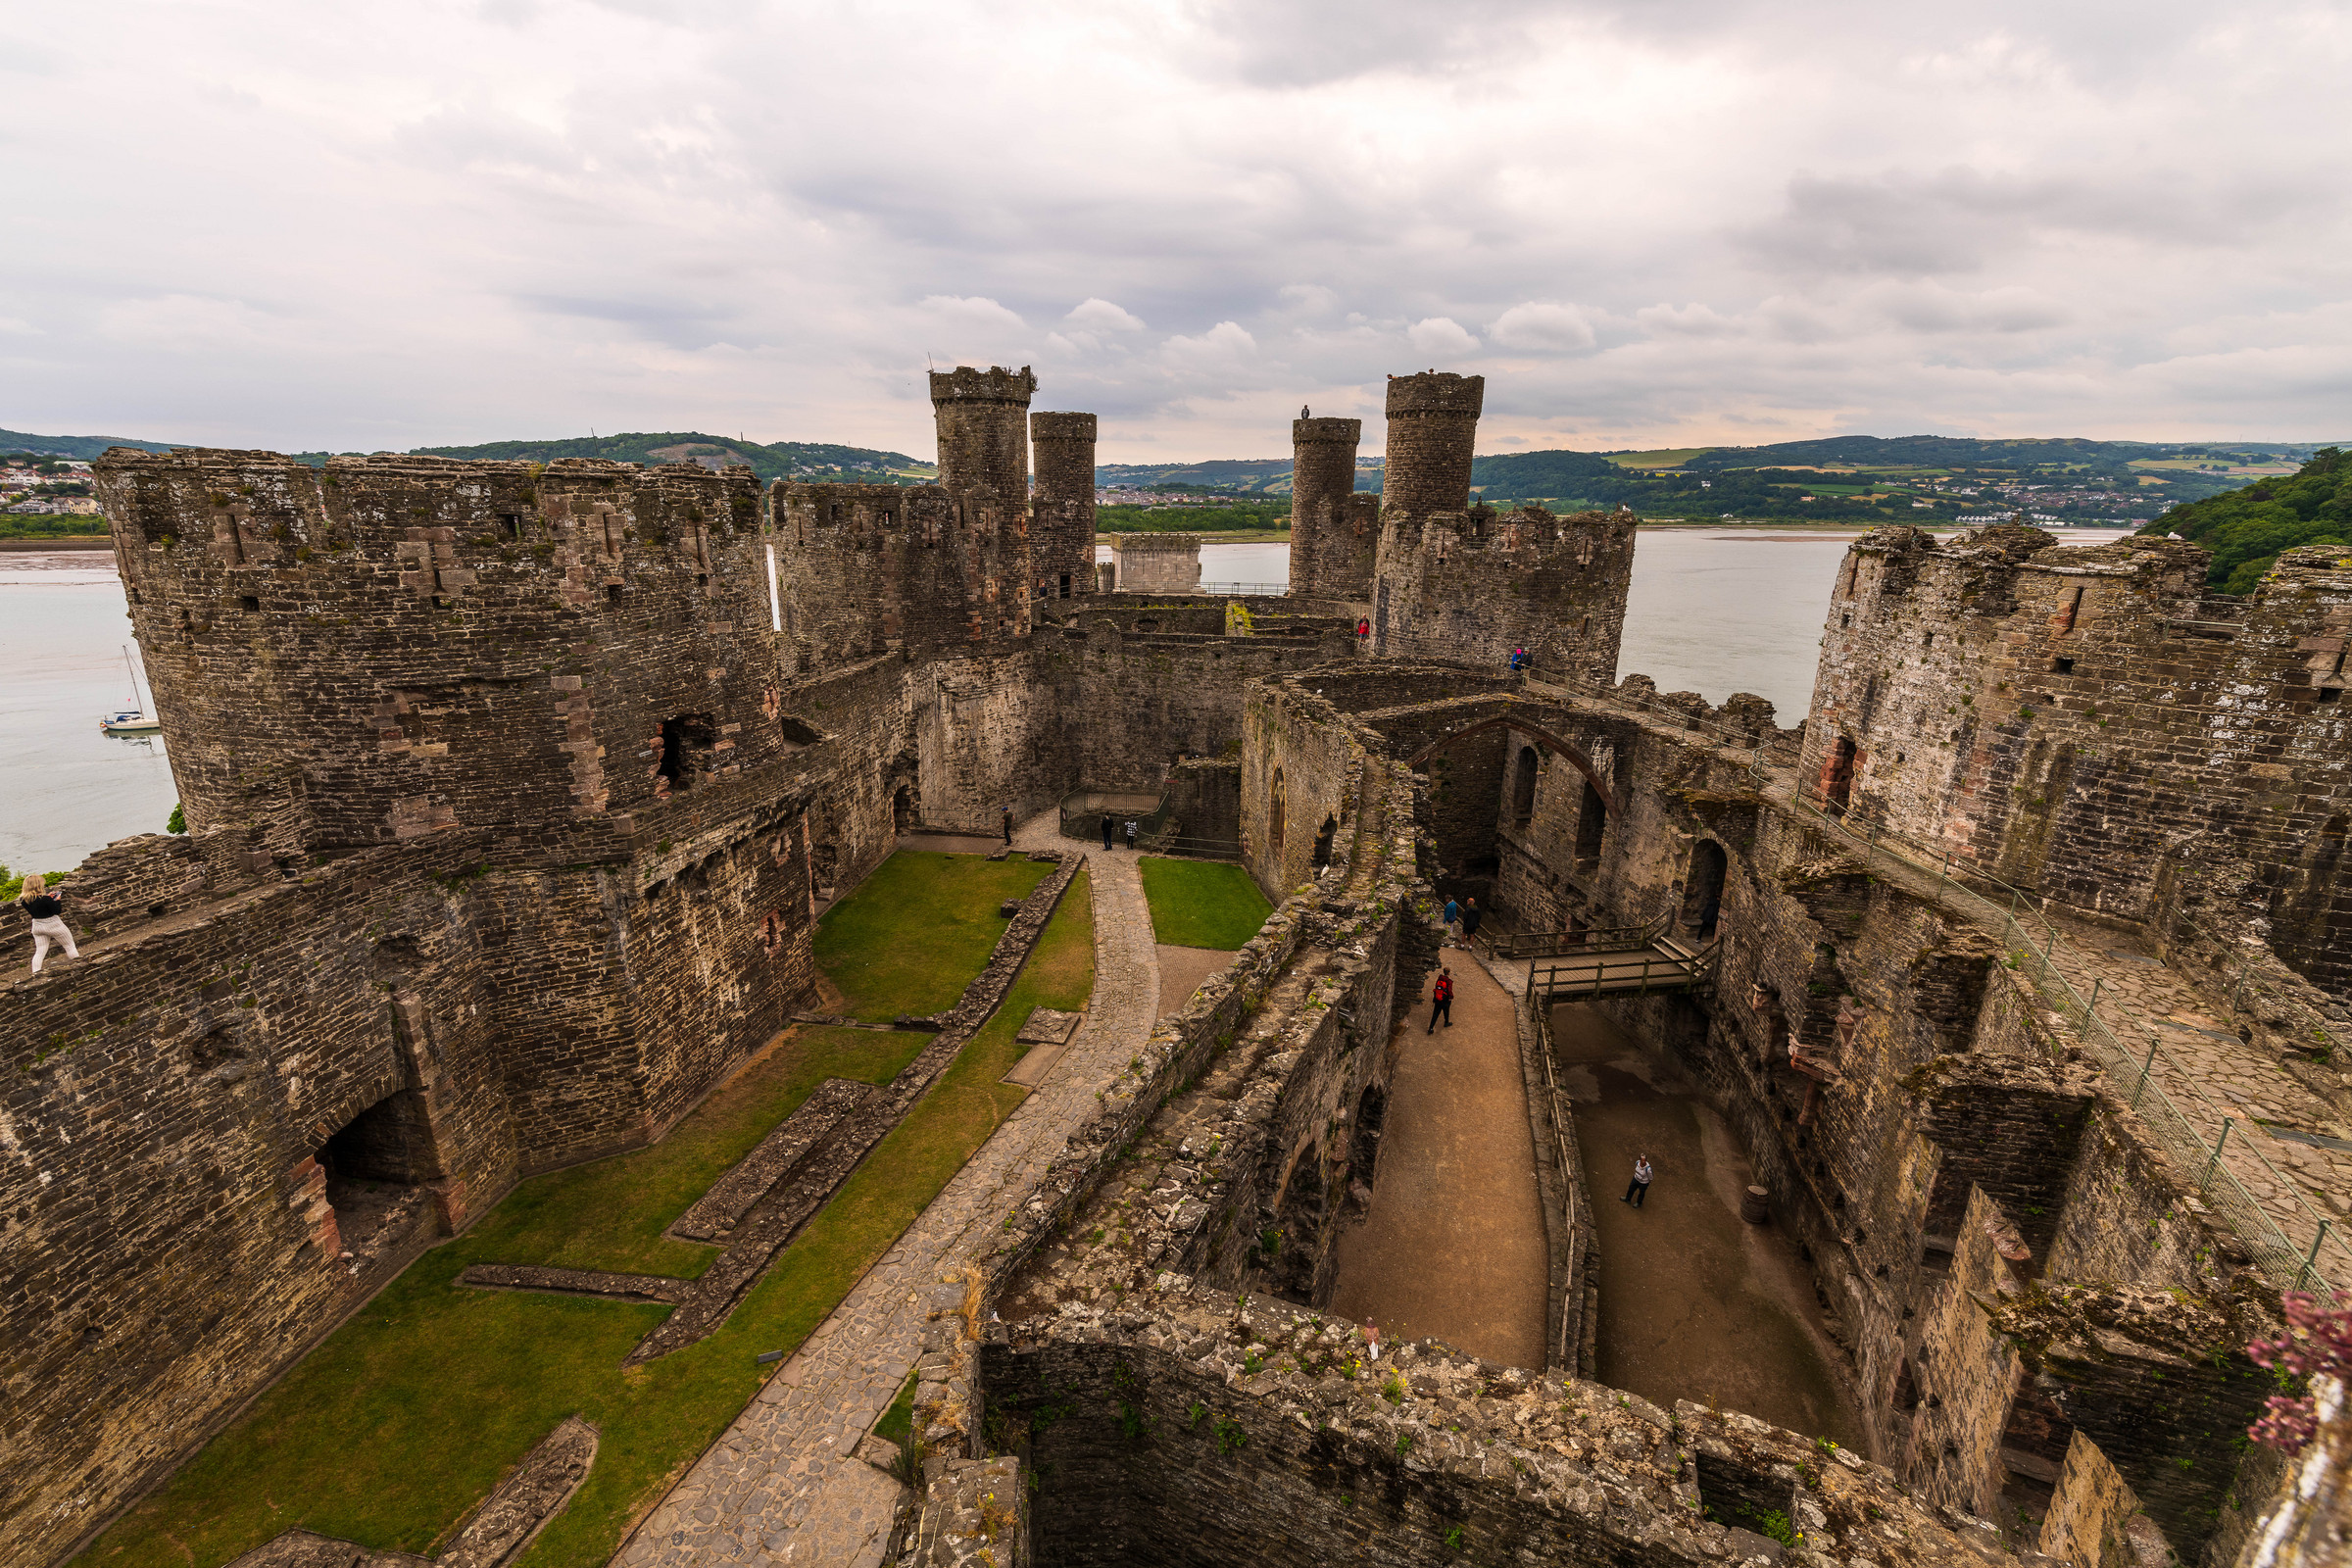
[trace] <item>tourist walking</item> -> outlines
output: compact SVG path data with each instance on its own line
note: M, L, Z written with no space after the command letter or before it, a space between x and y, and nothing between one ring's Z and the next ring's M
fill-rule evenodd
M1125 821L1124 832L1126 850L1133 853L1136 849L1138 834L1138 822L1132 818Z
M1106 851L1114 849L1114 820L1111 814L1104 812L1100 821L1103 847Z
M1012 844L1014 823L1013 812L1008 805L1003 809L1002 818L1003 842L1008 847Z
M1446 1027L1451 1028L1450 1010L1453 989L1449 968L1442 966L1438 977L1433 987L1433 1008L1428 1033L1434 1033L1440 1019L1444 1019Z
M31 971L36 974L40 971L53 942L63 944L67 956L77 959L79 956L74 936L63 918L64 906L62 899L48 891L42 873L30 873L24 878L19 903L29 917L34 944Z
M1644 1152L1637 1157L1631 1182L1621 1201L1625 1201L1638 1208L1642 1207L1647 1188L1653 1178L1653 1169Z
M1467 951L1483 922L1483 911L1479 908L1475 897L1470 897L1460 912L1461 946Z
M1361 640L1365 640L1370 637L1371 629L1368 618L1359 618L1355 631L1356 636Z
M1443 913L1443 922L1446 930L1449 945L1459 945L1459 924L1461 917L1461 907L1457 901L1449 897L1445 906Z

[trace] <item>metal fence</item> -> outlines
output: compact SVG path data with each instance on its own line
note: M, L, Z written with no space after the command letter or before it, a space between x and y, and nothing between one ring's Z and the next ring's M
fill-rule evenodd
M2259 1125L2241 1110L2225 1111L2204 1095L2196 1072L2177 1060L2152 1031L2144 1045L2128 1047L2097 1014L2098 985L2085 1000L2056 964L2067 950L2055 925L2039 909L2039 896L1969 868L1955 872L1948 854L1941 855L1873 825L1858 830L1849 819L1830 815L1790 789L1788 803L1827 832L1861 849L1866 865L1881 858L1936 881L1935 897L2000 930L2010 966L2024 975L2056 1010L2079 1028L2091 1054L2146 1125L2154 1142L2183 1177L2191 1176L2214 1217L2239 1237L2256 1262L2283 1288L2327 1291L2352 1284L2352 1245L2332 1220L2314 1209L2297 1182L2279 1171L2261 1151ZM1765 757L1771 740L1738 732L1668 708L1643 710L1646 716L1749 753L1747 767L1761 796L1774 784ZM2160 1064L2177 1078L2191 1109L2218 1131L2210 1140L2154 1071ZM2277 1194L2274 1204L2285 1225L2248 1188L2230 1161L2243 1163ZM1607 697L1605 686L1587 694L1555 682L1562 695Z
M1986 925L1998 925L2010 967L2024 974L2050 1004L2079 1029L2088 1049L2180 1174L2194 1178L2198 1194L2216 1217L2237 1234L2259 1264L2284 1288L2329 1291L2337 1281L2352 1282L2352 1249L2330 1219L2315 1211L2297 1182L2275 1167L2260 1148L2258 1126L2241 1110L2223 1111L2198 1088L2199 1074L2176 1059L2151 1030L2143 1049L2127 1046L2097 1014L2099 982L2085 1000L2057 964L2066 948L2055 924L2034 906L2034 895L1971 869L1955 874L1947 854L1939 858L1873 825L1864 832L1798 798L1793 804L1827 831L1862 848L1866 862L1880 857L1936 881L1936 898L1963 907ZM2268 1206L2250 1191L2230 1162L2247 1163L2276 1196ZM2154 1071L2161 1063L2179 1083L2178 1095ZM2198 1121L2219 1128L2209 1142ZM2310 1239L2290 1235L2278 1216ZM1996 890L1989 898L1971 883Z
M1202 594L1247 597L1287 597L1289 590L1288 584L1262 583L1201 582L1197 591Z

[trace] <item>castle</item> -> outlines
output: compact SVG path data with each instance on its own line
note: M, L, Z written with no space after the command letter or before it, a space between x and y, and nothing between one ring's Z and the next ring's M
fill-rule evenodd
M1837 581L1811 712L1789 729L1757 698L1709 705L1616 673L1635 519L1478 506L1469 486L1482 379L1436 372L1390 379L1385 494L1353 493L1356 419L1297 421L1292 592L1256 598L1103 591L1094 561L1094 416L1031 411L1031 372L962 368L931 376L941 466L936 485L757 484L747 469L338 457L318 468L262 451L110 452L96 475L190 830L111 845L74 878L94 958L7 985L0 1562L57 1561L434 1240L462 1230L524 1176L656 1141L810 999L814 914L917 825L988 831L1093 784L1167 792L1231 838L1278 911L1263 933L1100 1086L1102 1107L930 1308L915 1419L936 1456L908 1502L907 1561L977 1561L982 1492L1022 1498L996 1557L1044 1563L1222 1561L1440 1561L1479 1541L1496 1561L1734 1562L1757 1538L1709 1519L1716 1504L1798 1521L1802 1562L2121 1561L2151 1523L2181 1562L2325 1562L2344 1435L2320 1486L2240 1438L2272 1385L2243 1355L2286 1286L2352 1285L2344 1060L2352 942L2338 872L2352 802L2343 706L2352 565L2324 546L2290 552L2252 597L2210 594L2197 547L2148 539L2065 551L2034 529L1882 530L1855 543ZM1398 1396L1319 1376L1349 1348L1322 1317L1345 1190L1380 1179L1370 1117L1393 1068L1392 1027L1434 964L1438 883L1477 889L1528 934L1641 928L1690 959L1678 984L1594 1003L1715 1093L1836 1319L1879 1463L1838 1458L1733 1411L1658 1408L1592 1383L1592 1225L1563 1102L1531 1092L1553 1272L1545 1365L1499 1369L1430 1347L1398 1358ZM2138 943L2224 1027L2191 1044L2226 1063L2241 1120L2217 1130L2100 991ZM658 1512L618 1561L734 1561L709 1524ZM2016 1476L2048 1494L2035 1540L1984 1525ZM1148 1170L1151 1217L1106 1235L1083 1216ZM1085 1413L992 1443L988 1410L1030 1411L1070 1396ZM1536 1085L1548 1025L1532 966L1522 1027ZM1177 1437L1213 1409L1248 1446Z

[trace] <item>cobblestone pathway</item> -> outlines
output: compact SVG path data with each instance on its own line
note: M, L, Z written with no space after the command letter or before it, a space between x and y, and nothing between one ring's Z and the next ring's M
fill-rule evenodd
M1135 856L1087 850L1096 930L1097 980L1083 1026L1043 1086L1027 1098L638 1528L613 1560L621 1568L664 1568L736 1563L880 1564L902 1488L853 1452L906 1381L919 1347L927 1295L945 1272L975 1256L1075 1129L1096 1110L1095 1087L1114 1075L1149 1038L1156 1010L1158 980L1151 923ZM1050 810L1016 832L1017 847L1080 848L1057 837L1057 814Z

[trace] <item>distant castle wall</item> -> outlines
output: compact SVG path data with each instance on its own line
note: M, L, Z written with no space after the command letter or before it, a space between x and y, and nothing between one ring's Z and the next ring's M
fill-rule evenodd
M1095 458L1098 422L1095 415L1082 413L1038 413L1031 416L1031 437L1036 472L1031 539L1038 595L1042 600L1090 596L1096 591L1095 555Z
M1200 536L1174 533L1115 534L1111 546L1117 591L1127 593L1190 594L1200 590Z
M1524 648L1543 678L1585 684L1611 682L1618 659L1636 532L1632 514L1584 513L1561 517L1536 507L1499 514L1489 509L1425 515L1385 505L1379 573L1374 595L1372 653L1378 657L1447 660L1502 669L1515 649Z
M1354 492L1354 477L1361 423L1360 419L1303 417L1294 421L1293 508L1291 537L1291 592L1301 597L1359 602L1369 597L1378 543L1378 496Z

